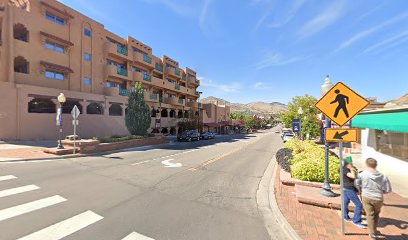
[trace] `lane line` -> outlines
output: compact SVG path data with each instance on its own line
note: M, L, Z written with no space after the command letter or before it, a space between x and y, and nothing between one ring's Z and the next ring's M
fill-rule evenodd
M148 160L144 161L131 164L133 166L134 166L146 163L150 162L152 160Z
M3 181L8 180L14 179L18 178L13 175L7 175L5 176L0 176L0 181Z
M94 223L103 219L103 217L91 211L87 211L57 223L26 236L18 239L19 240L57 240L61 239L78 231Z
M131 233L121 240L154 240L154 239L138 233L137 232L133 232Z
M0 210L0 221L1 221L17 216L37 210L43 208L51 206L68 200L58 195L56 195L51 197L45 198L27 203L12 207L5 209Z
M41 187L39 187L35 185L28 185L24 186L15 188L8 189L0 191L0 198L16 194L22 193L39 189Z

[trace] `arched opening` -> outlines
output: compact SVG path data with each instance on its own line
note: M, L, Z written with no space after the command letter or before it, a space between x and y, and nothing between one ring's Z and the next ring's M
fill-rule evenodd
M29 33L26 27L22 24L18 23L19 24L15 24L13 28L13 33L14 39L26 42L29 42Z
M14 72L22 73L27 74L29 73L29 62L23 57L19 56L14 59Z
M157 115L157 110L153 108L151 111L151 117L156 117Z
M161 133L166 135L167 133L168 135L168 129L167 128L163 128L161 132Z
M30 12L30 4L29 0L10 0L9 2L14 6L21 9L26 11L29 12Z
M157 128L153 128L151 133L156 134L154 133L159 133L159 129Z
M168 112L166 108L163 108L161 111L161 117L166 118L168 117Z
M186 111L184 111L184 118L189 118L189 113L186 109Z
M176 128L174 127L173 126L170 130L170 135L176 135Z
M31 113L56 113L56 105L49 99L39 98L35 98L29 102L28 105L28 112Z
M87 114L96 115L103 115L103 108L101 104L94 102L90 104L89 104L87 108Z
M128 111L128 107L126 107L125 110L125 115L127 115Z
M176 111L175 110L171 110L170 113L170 118L175 118L176 116Z
M77 101L73 100L67 100L63 105L62 109L62 113L66 114L70 114L75 105L77 106L81 114L82 113L83 113L82 109L82 105Z
M183 118L183 112L181 109L179 112L178 110L177 117L178 118Z
M195 113L195 116L199 116L199 112L197 110Z
M112 103L109 109L109 115L112 116L121 116L123 115L123 111L121 105L117 103L113 103L113 105Z

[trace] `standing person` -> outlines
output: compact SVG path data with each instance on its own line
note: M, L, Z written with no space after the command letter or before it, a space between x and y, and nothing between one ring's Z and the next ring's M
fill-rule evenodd
M359 176L361 180L362 198L363 203L367 216L367 222L369 230L369 236L374 239L378 238L377 237L377 228L379 219L379 215L383 204L383 194L388 193L392 191L391 185L389 180L387 177L376 170L377 166L377 161L371 157L366 160L366 170L362 172Z
M344 217L346 221L352 221L354 225L364 229L366 228L366 225L362 223L362 204L358 196L358 192L354 184L354 180L357 178L356 169L353 165L351 157L347 157L343 164L343 175L344 173L343 180L344 202ZM354 203L355 207L353 219L349 218L349 205L351 200Z

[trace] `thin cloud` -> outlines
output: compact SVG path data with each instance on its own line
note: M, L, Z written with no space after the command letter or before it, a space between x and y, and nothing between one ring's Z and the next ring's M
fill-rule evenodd
M272 86L264 82L256 82L253 87L254 89L259 90L269 90L273 87Z
M186 17L187 16L194 16L196 13L195 8L186 4L186 2L183 2L171 0L143 0L146 2L151 4L154 3L162 4L164 5L177 15Z
M198 78L200 81L202 87L206 87L215 89L225 93L230 93L239 92L241 88L241 86L239 83L235 82L233 82L229 84L221 84L217 83L212 80L207 80L203 77L198 77Z
M297 14L299 10L303 7L306 2L306 0L294 0L292 5L291 5L289 9L279 20L275 21L268 25L268 27L274 28L278 28L283 26L290 22Z
M356 34L347 40L341 43L339 47L334 51L335 53L340 51L351 46L357 42L379 31L388 26L399 22L404 20L408 18L408 11L404 13L396 16L380 24L370 28L362 31Z
M371 46L363 51L363 54L377 52L379 52L383 50L388 48L393 47L404 42L408 40L408 31L406 31L401 33L386 39L378 43Z
M265 58L255 64L254 65L255 69L257 70L261 70L270 67L276 66L280 66L290 64L304 60L304 58L299 56L287 57L286 57L281 54L277 52L273 52L266 55Z
M322 10L320 14L316 16L301 27L297 34L301 39L309 37L318 33L335 23L345 14L346 6L346 1L335 1L323 10Z

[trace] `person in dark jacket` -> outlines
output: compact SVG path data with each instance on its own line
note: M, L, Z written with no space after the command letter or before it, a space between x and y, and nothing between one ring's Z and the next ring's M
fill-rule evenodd
M362 199L365 211L367 215L367 222L369 230L369 236L374 239L376 239L378 234L377 229L377 224L378 226L380 212L384 201L383 194L388 193L392 191L391 184L387 177L376 170L377 166L377 161L371 157L366 160L366 170L359 174L359 178L361 179L361 183Z
M357 177L357 172L355 168L352 163L352 157L347 157L343 164L343 181L344 203L344 217L346 221L352 221L352 223L360 228L366 228L367 226L362 223L362 204L358 196L358 192L354 184L354 181ZM349 216L349 207L350 201L354 203L355 206L353 220Z

